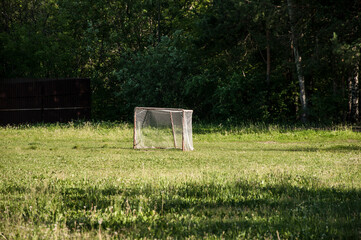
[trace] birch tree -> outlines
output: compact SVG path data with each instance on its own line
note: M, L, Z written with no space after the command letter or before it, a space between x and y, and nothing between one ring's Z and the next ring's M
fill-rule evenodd
M307 102L305 86L305 79L303 74L302 63L302 58L299 52L299 47L298 42L299 36L297 32L296 25L294 10L293 0L287 0L287 4L290 21L291 33L291 43L293 50L294 56L294 60L296 67L298 83L299 83L299 93L302 110L301 117L302 122L306 122L307 120Z

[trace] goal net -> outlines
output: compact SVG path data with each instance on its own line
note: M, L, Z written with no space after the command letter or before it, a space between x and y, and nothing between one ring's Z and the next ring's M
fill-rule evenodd
M136 107L134 111L134 141L133 145L134 149L149 148L163 148L167 149L170 148L181 149L185 151L193 150L192 129L192 110L177 109L169 108L158 108Z

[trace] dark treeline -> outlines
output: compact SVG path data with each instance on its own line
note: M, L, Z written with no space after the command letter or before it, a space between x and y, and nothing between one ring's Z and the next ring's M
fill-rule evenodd
M320 123L356 122L360 121L360 86L359 82L361 58L361 0L322 0L318 1L302 0L96 0L0 0L0 78L44 78L91 77L93 91L93 118L107 120L131 120L134 106L179 107L193 109L197 118L206 121L227 122L234 123L247 121L280 122L306 121Z

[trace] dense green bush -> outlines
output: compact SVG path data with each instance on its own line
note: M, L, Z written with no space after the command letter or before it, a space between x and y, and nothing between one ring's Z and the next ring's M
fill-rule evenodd
M239 73L234 73L229 79L218 86L216 93L218 98L216 103L216 113L221 117L227 117L227 120L236 123L242 122L246 120L253 122L267 120L269 114L267 107L267 92L265 87L266 85L264 81L259 81L259 76L255 75L252 75L248 77Z
M314 94L311 99L312 103L312 107L310 113L311 120L314 122L330 124L340 122L346 121L346 114L341 110L347 108L347 102L345 98L341 94L336 96L331 94Z
M177 40L172 40L167 37L163 37L156 47L150 46L141 52L131 53L126 53L119 64L120 68L114 73L116 77L113 88L116 101L121 106L120 115L126 117L130 115L134 107L139 106L170 107L186 107L184 101L185 89L186 81L189 76L191 68L187 55L185 52L177 48Z

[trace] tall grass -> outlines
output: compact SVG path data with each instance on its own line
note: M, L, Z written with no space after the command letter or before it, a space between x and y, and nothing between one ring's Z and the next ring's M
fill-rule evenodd
M194 152L183 152L176 150L132 150L132 126L120 123L80 123L37 125L0 128L0 239L25 239L32 238L43 239L94 238L98 239L117 238L182 238L197 239L201 238L280 239L359 239L361 235L361 134L343 126L333 129L326 129L270 125L252 125L233 127L194 125Z

